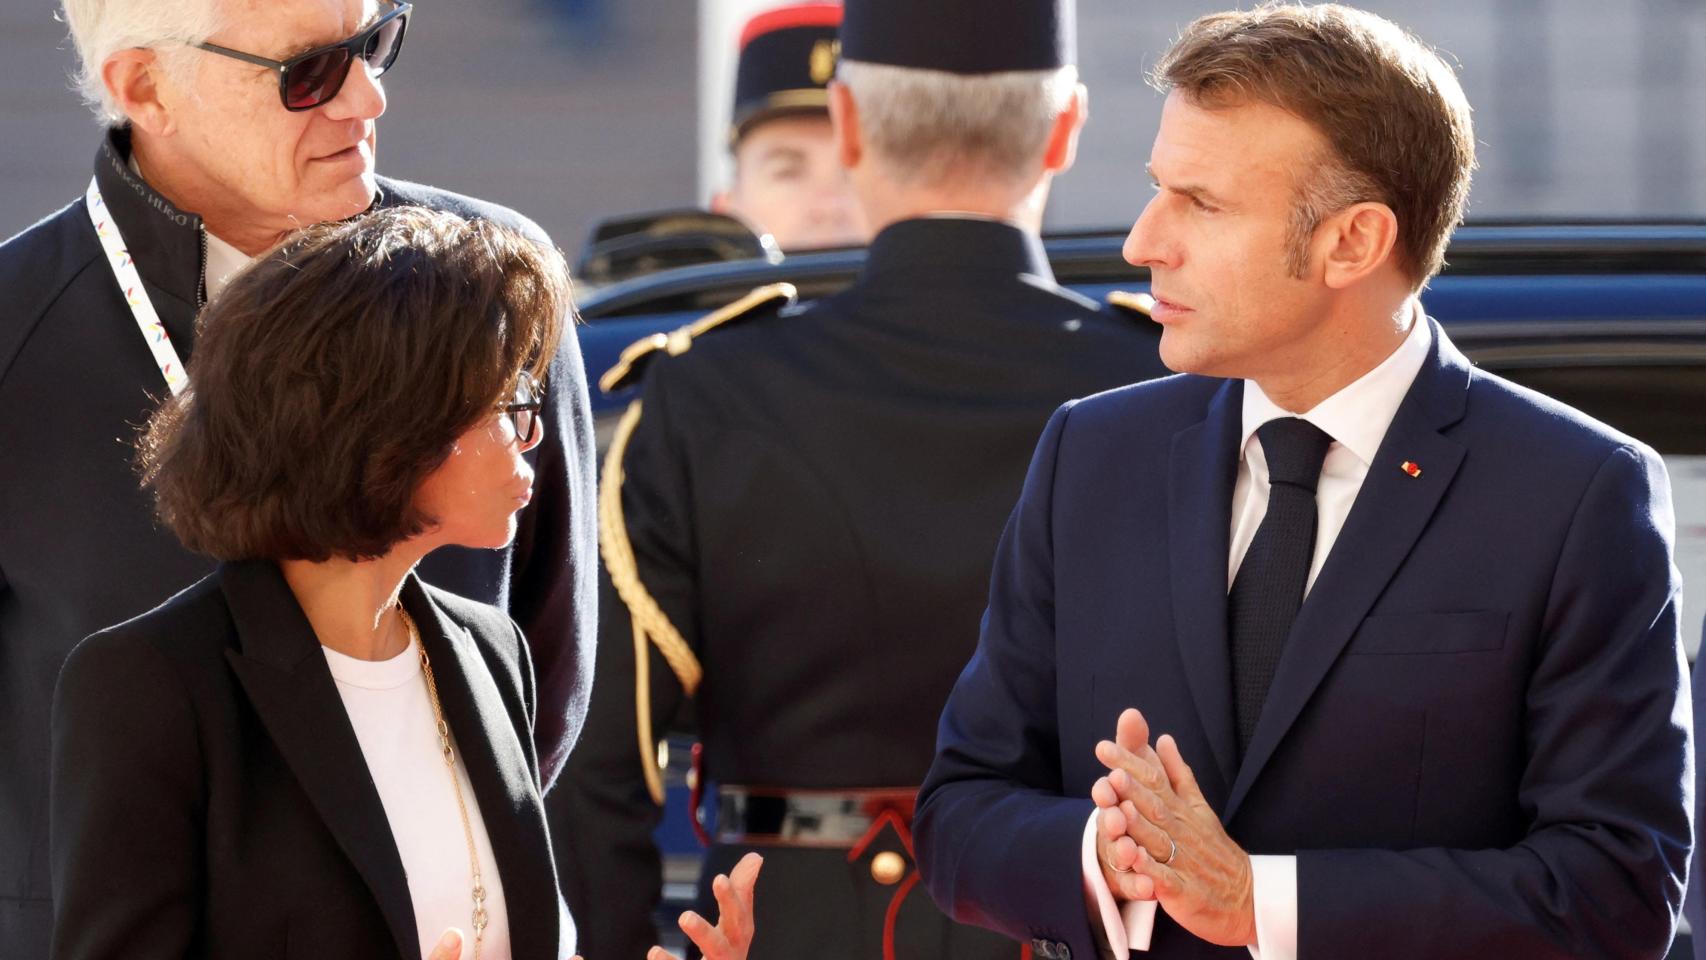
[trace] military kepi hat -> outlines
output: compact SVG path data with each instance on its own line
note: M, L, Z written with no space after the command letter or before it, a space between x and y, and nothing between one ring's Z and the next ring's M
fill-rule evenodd
M846 0L840 53L848 60L966 74L1055 69L1076 63L1075 0Z
M837 30L842 21L842 6L830 3L805 3L777 8L758 14L747 23L741 35L730 138L734 143L756 124L780 115L828 111L827 84L833 77L838 56Z

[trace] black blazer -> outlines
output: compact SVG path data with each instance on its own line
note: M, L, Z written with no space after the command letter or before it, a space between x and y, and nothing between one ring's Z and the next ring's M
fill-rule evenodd
M61 960L109 958L417 958L422 955L405 874L360 748L311 626L273 562L228 563L155 610L86 639L71 655L60 677L53 704L50 857L55 909L52 954ZM532 735L536 707L533 671L524 638L501 611L425 585L411 574L401 595L433 663L446 720L456 734L500 870L516 960L561 957L560 900L540 798L539 768Z
M72 648L91 633L143 613L212 572L214 562L185 550L155 518L151 496L138 484L129 441L166 394L160 374L143 344L88 218L80 187L76 201L0 246L0 552L0 959L39 960L49 953L48 797L50 701L59 669ZM547 379L543 441L525 455L535 468L534 501L519 514L515 542L506 550L441 549L424 560L418 572L428 583L505 608L530 638L542 706L535 733L544 780L554 779L579 731L590 696L594 651L597 562L593 432L577 338L564 336ZM201 218L174 207L129 170L130 131L120 127L104 137L92 168L168 334L188 364L195 364L194 322L201 294ZM376 207L407 203L500 222L548 244L543 231L510 209L433 188L379 177Z

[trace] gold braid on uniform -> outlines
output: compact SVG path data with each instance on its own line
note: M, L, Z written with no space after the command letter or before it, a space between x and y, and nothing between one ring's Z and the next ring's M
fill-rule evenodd
M647 788L655 804L663 805L665 798L651 722L649 675L649 646L655 644L690 697L694 693L702 677L702 668L692 649L641 582L632 545L626 530L620 491L626 475L623 466L625 448L641 417L641 401L635 400L625 411L615 432L603 466L599 495L598 521L601 553L615 588L631 615L634 641L638 744Z
M626 447L641 417L641 403L638 399L629 405L619 422L604 460L599 486L598 517L601 554L614 586L631 615L635 650L636 705L638 741L647 787L654 802L662 806L665 798L651 721L648 645L656 645L688 696L694 695L704 673L694 651L642 583L627 529L621 499ZM737 319L757 315L761 308L774 308L793 303L798 292L792 284L778 283L759 288L734 302L668 334L657 333L625 348L616 364L601 377L600 386L606 393L628 386L660 351L674 357L689 350L694 338Z
M644 365L660 351L670 356L677 356L687 351L695 338L733 320L758 313L760 309L794 303L798 291L792 283L780 282L758 288L737 300L689 324L667 333L658 332L631 344L621 352L617 363L602 375L599 382L600 389L608 394L630 385L639 375Z

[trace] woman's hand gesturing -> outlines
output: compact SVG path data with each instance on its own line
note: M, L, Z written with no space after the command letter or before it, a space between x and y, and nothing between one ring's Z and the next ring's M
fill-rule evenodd
M745 960L754 934L753 906L755 886L763 860L758 854L748 852L729 875L717 875L712 882L712 891L719 906L719 921L714 927L696 912L686 911L679 919L680 928L699 949L706 960ZM648 952L647 960L678 960L672 954L657 945Z

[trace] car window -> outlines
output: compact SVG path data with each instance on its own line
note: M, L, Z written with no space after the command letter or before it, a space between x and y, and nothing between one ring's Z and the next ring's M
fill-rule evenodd
M1494 368L1499 375L1552 397L1645 442L1666 456L1706 457L1706 364L1630 364L1594 364L1525 368Z

